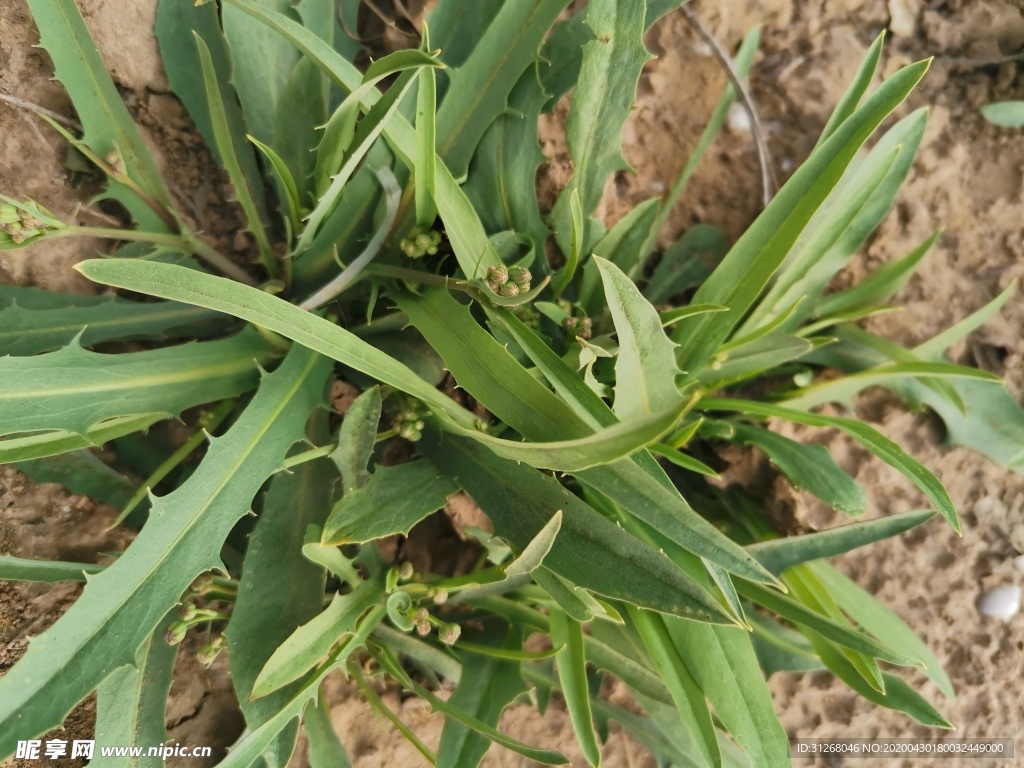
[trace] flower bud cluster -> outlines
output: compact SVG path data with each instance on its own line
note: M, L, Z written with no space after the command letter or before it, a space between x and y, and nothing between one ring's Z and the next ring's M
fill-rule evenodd
M581 338L585 340L591 338L592 332L592 320L588 317L576 317L569 315L563 320L562 325L570 339Z
M11 241L16 244L21 244L28 240L39 236L50 230L59 228L60 223L54 219L46 218L41 210L33 211L31 207L23 207L9 203L0 204L0 231L8 235Z
M401 437L412 442L420 440L422 436L422 431L425 425L420 413L413 409L407 408L402 410L397 414L393 423L393 428L396 434Z
M514 308L512 312L525 326L532 329L536 329L540 327L541 317L539 312L530 305L524 305Z
M416 259L428 255L435 255L442 238L440 233L434 230L424 231L418 226L410 230L406 237L401 240L400 245L401 250L410 258Z
M393 625L401 631L410 632L414 630L421 638L429 635L432 629L436 627L439 639L446 645L453 645L461 634L461 628L458 624L445 622L430 613L429 609L422 605L416 606L406 591L395 591L389 597L387 603L387 611ZM448 591L444 588L430 588L426 597L436 605L442 605L448 598Z
M499 264L488 268L486 279L489 288L496 294L505 298L514 298L521 293L529 291L532 278L532 274L527 268L519 266L506 267L505 265Z

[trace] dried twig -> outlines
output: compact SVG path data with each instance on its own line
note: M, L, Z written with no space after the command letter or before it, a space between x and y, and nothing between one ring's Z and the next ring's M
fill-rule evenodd
M708 45L713 54L725 71L750 117L752 132L757 150L761 170L763 190L763 202L766 207L771 200L777 185L760 119L752 96L744 81L737 73L729 54L713 34L687 5L683 5L680 9L686 20Z
M52 110L50 110L37 104L11 96L6 94L0 93L0 100L11 104L22 109L26 109L47 116L56 121L64 124L80 132L84 129L81 124L74 120Z

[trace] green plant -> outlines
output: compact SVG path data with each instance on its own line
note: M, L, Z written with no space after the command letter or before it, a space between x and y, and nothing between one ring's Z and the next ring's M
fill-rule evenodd
M942 352L995 311L1006 296L918 349L905 350L856 328L855 321L883 310L934 240L844 292L825 293L829 281L885 215L911 165L927 116L919 110L897 122L862 159L859 149L923 77L928 63L910 64L867 94L882 48L879 38L808 160L710 274L696 256L709 231L692 230L643 278L662 222L736 96L728 88L697 153L668 197L643 203L608 232L593 215L609 174L625 167L619 141L644 60L643 31L678 2L602 0L561 21L568 0L442 0L424 28L422 48L385 55L362 72L351 63L360 50L336 25L333 2L224 0L220 7L161 0L157 32L170 81L225 171L245 214L259 264L237 265L204 243L183 221L89 39L73 0L28 0L43 39L84 126L80 138L52 125L110 178L106 195L122 204L137 228L99 231L67 225L31 201L5 200L0 248L89 233L137 244L77 268L95 282L161 299L81 298L8 287L0 293L1 460L110 500L143 525L133 544L106 566L0 558L0 577L49 581L89 578L83 595L0 681L0 754L59 723L77 702L98 689L97 728L110 743L160 744L176 644L195 626L210 633L199 657L208 664L224 647L248 729L222 765L286 765L303 721L314 765L348 763L317 696L332 669L352 676L372 706L391 717L365 678L381 673L446 715L437 755L402 728L429 762L474 767L492 741L543 763L563 763L560 753L516 741L495 730L501 710L532 688L540 709L560 689L584 754L596 766L609 719L634 733L665 765L788 765L788 747L763 678L777 670L827 668L866 698L934 727L952 727L933 706L879 663L919 666L948 697L952 687L935 658L901 621L823 560L928 521L934 511L909 512L802 536L781 537L749 494L708 483L719 441L756 447L792 482L852 518L865 513L865 493L820 446L802 445L764 427L768 418L840 430L914 481L954 530L961 527L948 494L926 468L864 422L811 411L879 384L940 412L956 438L1010 451L964 403L1008 399L995 376L945 362ZM461 489L488 515L495 533L475 532L481 557L469 572L444 576L385 561L373 541L409 530ZM547 218L536 205L537 117L573 88L566 132L576 174ZM166 493L146 499L124 475L98 462L87 448L110 442ZM628 683L646 717L610 704L595 693L605 673ZM364 390L337 424L323 395L336 375ZM183 446L168 446L146 429L185 412L196 432ZM406 463L384 463L385 449L398 439L413 443ZM758 46L755 30L737 53L736 68L745 73ZM178 466L202 447L204 431L216 433L191 475ZM525 651L524 640L537 632L550 638L550 651ZM464 392L450 397L438 388L448 371ZM431 692L440 679L456 685L448 701ZM129 339L145 342L139 352L104 345ZM551 234L561 254L549 262L543 245ZM823 366L848 374L817 381Z

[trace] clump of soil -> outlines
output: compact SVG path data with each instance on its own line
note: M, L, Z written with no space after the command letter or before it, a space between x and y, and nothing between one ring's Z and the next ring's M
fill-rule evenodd
M838 280L844 285L916 246L940 228L944 234L898 299L906 309L870 320L869 329L900 343L915 344L972 312L1024 274L1024 134L993 128L979 117L977 107L994 100L1024 98L1024 81L1015 61L979 66L976 61L1018 52L1024 44L1024 22L1019 3L1008 0L855 0L825 3L808 0L695 0L692 7L730 49L755 23L763 26L762 48L750 77L777 177L783 179L804 160L875 35L890 29L881 68L886 76L911 60L936 55L930 74L899 115L922 105L932 107L928 134L894 211ZM963 448L946 448L934 418L909 412L890 395L871 391L857 403L862 415L934 470L949 490L965 522L962 540L939 521L837 560L840 568L905 618L944 662L959 696L949 703L919 674L909 678L958 725L957 736L1024 736L1024 613L1007 623L979 616L977 600L986 588L1024 582L1012 560L1024 551L1024 479ZM155 0L79 0L104 55L170 178L183 209L225 249L248 259L248 240L237 238L238 214L224 203L223 181L167 87L153 40L139 31L151 26ZM609 184L600 211L610 225L638 202L662 193L685 162L727 81L718 64L678 14L671 14L648 34L647 45L655 55L641 79L636 110L625 130L625 155L637 173L620 173ZM124 548L130 535L104 532L114 511L68 495L57 486L34 486L12 468L0 470L0 551L31 557L95 560L99 552ZM713 223L734 240L760 212L760 173L750 131L738 117L715 143L670 218L660 244L668 245L694 223ZM775 675L770 684L784 725L792 737L931 735L903 716L866 703L824 672L801 676ZM84 201L68 185L63 142L31 115L0 101L0 192L31 196L65 217ZM207 672L182 652L169 712L173 738L183 743L226 745L241 729L222 658ZM54 83L24 3L0 3L0 92L69 115L68 99ZM334 721L357 767L416 764L418 759L390 725L371 714L348 683L332 676L327 687ZM0 669L17 660L28 638L46 628L79 593L79 585L2 585ZM901 476L840 435L777 424L779 431L823 444L869 491L875 516L925 506L922 496ZM996 319L953 350L952 359L1003 374L1018 400L1024 391L1024 301L1014 296ZM69 265L94 254L104 243L66 240L0 255L0 281L73 292L93 290ZM561 749L581 766L566 713L556 702L543 718L527 706L510 707L500 724L511 736ZM569 100L541 124L545 151L552 159L539 176L541 198L552 198L570 171L560 128ZM418 702L387 690L384 701L431 746L436 746L443 721ZM604 754L606 766L653 766L653 762L635 742L616 731ZM821 528L838 523L833 514L799 493L792 497L797 524ZM91 699L75 710L65 733L87 734L95 709ZM522 766L521 757L492 748L485 766ZM307 764L301 744L292 766ZM883 763L860 759L864 768Z

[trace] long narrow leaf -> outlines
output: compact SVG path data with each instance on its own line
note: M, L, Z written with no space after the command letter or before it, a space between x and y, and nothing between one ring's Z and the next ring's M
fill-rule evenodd
M42 309L28 308L19 303L19 294L15 293L9 306L0 309L0 355L27 356L64 347L78 337L82 345L88 347L110 340L164 339L204 335L224 330L230 322L225 316L198 307L172 302L141 303L128 301L117 297L99 297L101 302L86 306L66 306Z
M559 609L553 609L550 614L550 634L552 643L562 648L556 655L556 665L560 683L577 741L587 762L596 768L601 763L601 752L593 726L586 670L582 626Z
M705 763L713 768L722 765L722 759L713 722L704 692L689 670L672 641L664 622L660 616L632 608L630 613L637 630L656 668L669 690L681 719Z
M98 49L92 40L81 13L73 0L30 0L29 7L41 36L41 46L47 50L53 60L57 78L66 88L84 128L83 142L101 159L114 152L124 159L124 172L159 205L168 211L172 209L170 194L140 133L107 71ZM134 192L123 184L112 182L104 195L116 199L127 207L136 223L145 228L163 232L168 228L165 220Z
M272 277L276 277L280 271L276 256L270 243L264 221L240 161L238 151L249 152L247 144L240 148L235 146L229 119L219 87L216 70L208 47L202 38L195 32L195 41L198 49L213 136L222 163L234 188L235 196L246 217L248 230L255 238L263 263Z
M740 239L709 279L703 284L694 297L694 302L729 306L730 312L696 316L677 325L673 338L682 345L681 366L692 371L707 362L751 306L782 262L811 217L838 182L860 147L877 127L906 97L928 69L928 61L908 66L892 76L812 154Z
M51 429L63 429L84 435L91 427L113 417L160 411L168 417L177 415L186 408L235 396L252 388L258 381L257 363L270 360L270 346L254 332L227 339L117 355L102 354L86 351L76 342L58 351L32 357L0 358L0 435Z
M138 649L134 665L126 665L114 671L98 688L96 708L96 738L98 742L144 748L139 758L129 757L115 764L131 768L160 768L165 765L165 757L149 754L149 747L163 744L167 741L166 710L178 648L164 641L162 627L158 627L157 631ZM171 611L163 620L164 625L177 618L176 611Z
M775 405L744 400L708 398L701 403L705 409L734 411L762 418L774 417L809 426L837 428L852 437L872 453L904 474L933 502L946 520L957 533L961 532L959 520L951 499L939 480L925 467L906 453L903 449L870 426L854 419L827 416Z
M480 278L485 274L487 266L499 260L475 211L453 175L442 161L436 164L436 202L460 266L468 278ZM308 57L344 91L350 92L359 87L363 76L361 72L320 38L283 14L262 8L250 0L224 0L230 5L260 21L286 38ZM385 127L384 133L404 164L410 169L414 168L415 146L415 131L401 115L395 115ZM365 108L371 108L382 96L371 89L361 101Z
M304 428L311 410L318 405L330 365L329 360L297 347L277 372L267 375L257 395L225 436L214 439L201 467L176 491L155 501L149 522L126 552L111 566L89 581L82 597L45 633L36 638L23 658L0 679L0 755L13 754L18 738L26 738L58 726L65 715L117 668L134 662L135 652L195 578L204 571L221 567L220 546L268 476L279 468L290 445L304 437ZM79 671L70 677L62 672L69 667Z

